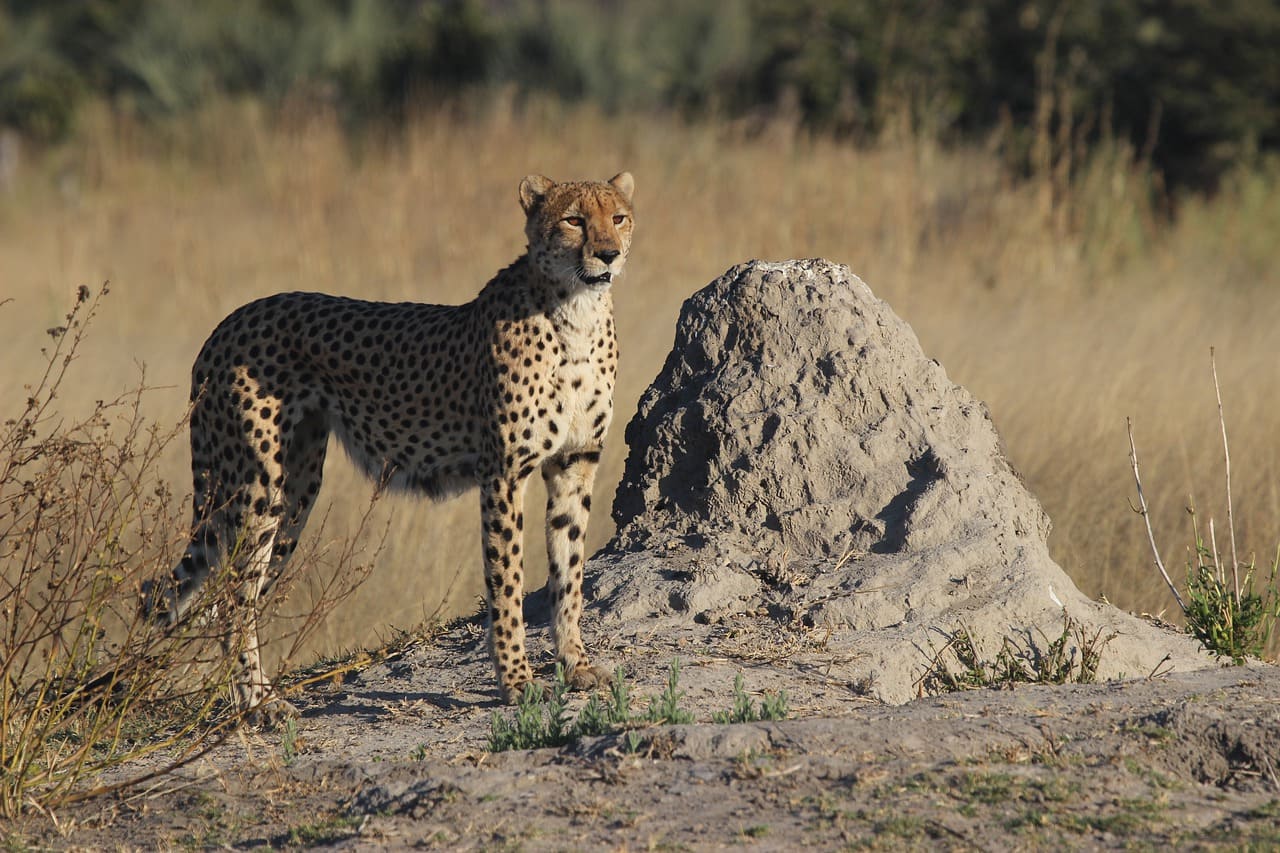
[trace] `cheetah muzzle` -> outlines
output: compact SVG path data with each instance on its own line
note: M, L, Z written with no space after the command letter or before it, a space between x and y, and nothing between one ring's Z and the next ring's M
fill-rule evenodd
M255 605L282 572L316 501L329 436L335 434L358 467L379 483L438 499L479 486L490 649L503 699L513 702L532 680L522 616L524 496L530 476L540 470L547 491L546 532L553 645L572 685L587 688L609 683L608 674L591 665L580 635L584 553L593 482L612 412L617 353L610 286L626 264L633 228L633 177L624 171L607 182L558 183L535 174L521 181L518 198L526 216L527 252L493 278L470 303L455 306L372 302L305 292L277 294L240 307L217 326L197 356L192 372L191 436L194 516L190 543L171 576L150 591L145 606L158 621L173 622L191 614L201 584L212 574L233 570L240 581L231 613L218 614L226 652L235 662L235 703L239 709L269 720L288 705L275 697L261 669Z

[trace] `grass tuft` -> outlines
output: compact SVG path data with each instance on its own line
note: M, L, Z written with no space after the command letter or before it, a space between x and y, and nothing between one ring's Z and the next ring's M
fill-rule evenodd
M584 737L607 734L632 721L629 692L622 667L616 670L609 700L602 700L598 694L593 694L576 718L571 719L566 695L568 688L563 666L557 663L553 680L547 691L535 683L527 684L510 718L496 711L491 716L489 747L491 752L558 747Z
M1236 665L1241 665L1249 658L1261 658L1266 653L1276 622L1280 617L1280 595L1277 591L1277 570L1280 565L1280 547L1264 581L1257 583L1255 562L1253 558L1237 563L1229 571L1210 543L1202 539L1195 518L1194 505L1188 505L1195 546L1189 551L1186 586L1187 596L1183 606L1188 632L1197 638L1205 648L1219 658L1228 658Z
M680 705L685 693L679 687L680 661L673 658L664 690L652 699L642 714L632 708L632 693L623 668L616 669L608 695L593 693L576 717L571 720L566 697L567 687L563 667L557 664L553 682L546 691L533 684L528 685L510 716L495 711L491 718L489 748L491 752L564 746L583 737L599 736L625 730L623 747L629 753L637 752L644 739L634 730L636 726L686 724L694 721L694 715Z
M1096 679L1102 653L1114 635L1103 636L1102 628L1091 634L1063 610L1063 629L1058 636L1050 638L1041 633L1041 643L1031 639L1021 642L1005 636L993 660L987 660L982 657L969 630L962 626L954 631L943 646L934 653L924 673L915 685L920 696L963 690L1012 687L1021 684L1093 683Z
M746 694L744 678L740 673L735 676L732 707L727 711L713 713L712 721L719 724L726 724L780 720L785 719L789 711L785 689L774 693L765 693L760 702L756 703Z
M685 724L694 722L694 715L681 705L685 692L679 688L680 660L672 659L663 691L651 699L642 713L632 708L632 688L622 667L616 669L608 694L592 694L576 717L571 720L566 697L567 688L563 667L557 664L553 682L546 691L533 684L527 685L514 710L507 715L495 711L491 718L489 748L491 752L564 746L579 739L624 731L623 747L627 753L637 752L644 740L635 727ZM785 691L766 693L758 705L746 695L743 678L740 674L735 677L733 704L729 711L713 713L711 721L721 724L785 719L789 712Z
M662 693L649 705L645 717L646 722L657 725L679 725L693 722L694 716L679 705L685 693L679 687L680 660L676 657L670 664L667 682Z

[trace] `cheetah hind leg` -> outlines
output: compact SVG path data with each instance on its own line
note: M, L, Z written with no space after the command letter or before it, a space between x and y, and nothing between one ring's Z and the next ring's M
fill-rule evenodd
M246 562L242 575L245 579L237 592L234 612L230 614L224 631L223 646L226 658L233 661L232 684L235 710L243 714L244 722L252 728L279 728L286 719L299 717L299 713L293 705L276 694L273 686L263 672L257 627L258 603L264 588L273 574L278 575L280 568L273 556L276 533L272 531L261 535L257 546Z
M282 478L282 508L277 517L285 520L271 533L264 533L259 540L259 547L250 559L240 595L246 604L238 609L244 622L239 631L229 630L224 641L228 657L232 654L237 636L243 644L236 658L236 704L238 709L246 713L245 722L252 727L273 729L281 727L285 721L299 717L298 709L275 692L262 670L256 625L258 604L280 578L291 558L321 486L328 434L327 424L319 413L312 412L299 420L285 449L285 468L288 474Z

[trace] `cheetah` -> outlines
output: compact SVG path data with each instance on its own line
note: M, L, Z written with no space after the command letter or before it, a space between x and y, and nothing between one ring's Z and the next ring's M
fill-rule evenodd
M214 328L192 368L190 432L195 507L190 544L169 577L146 593L146 607L160 624L174 625L190 613L198 589L213 572L234 571L238 623L223 615L224 647L234 668L234 704L257 720L270 722L292 712L263 675L255 617L257 603L282 573L318 495L329 435L334 434L361 471L385 486L439 499L479 487L490 651L502 700L513 703L533 680L522 617L524 496L531 474L539 468L546 485L546 537L554 646L571 686L584 690L609 683L607 671L591 665L581 637L584 548L594 478L610 421L618 355L610 285L625 267L633 231L633 177L624 171L607 182L557 182L530 174L519 184L519 200L526 217L527 252L488 282L473 301L457 306L372 302L308 292L279 293L241 306Z

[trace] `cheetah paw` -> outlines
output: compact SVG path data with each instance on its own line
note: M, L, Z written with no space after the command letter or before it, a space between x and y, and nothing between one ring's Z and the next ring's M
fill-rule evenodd
M613 676L605 669L587 664L579 664L572 669L568 679L568 684L571 689L581 691L587 691L611 686L613 682Z
M522 682L512 686L505 686L501 688L501 696L504 703L510 705L518 704L530 693L533 701L541 701L550 695L550 688L540 680L535 679Z
M297 718L301 715L296 707L284 699L276 697L268 697L244 715L244 724L254 729L273 730L282 728L288 720Z

